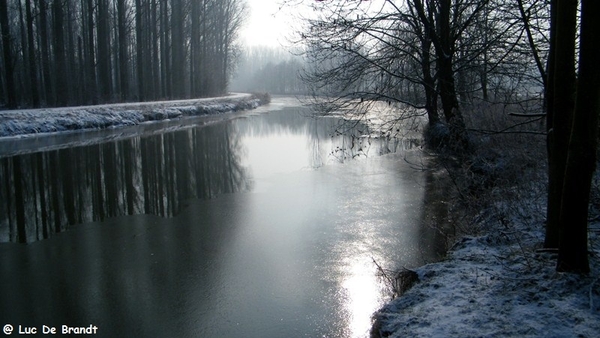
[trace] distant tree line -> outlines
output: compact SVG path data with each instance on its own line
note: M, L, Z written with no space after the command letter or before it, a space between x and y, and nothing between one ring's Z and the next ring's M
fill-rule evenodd
M234 67L239 48L237 37L247 10L245 2L234 0L1 0L0 5L1 42L0 65L0 104L10 108L23 107L58 106L195 97L217 95L226 92L230 75Z
M233 91L256 92L267 92L273 94L304 94L308 93L308 88L299 76L305 67L305 63L303 59L279 48L263 46L254 46L245 49L240 58L240 70L236 76L232 79L231 87Z

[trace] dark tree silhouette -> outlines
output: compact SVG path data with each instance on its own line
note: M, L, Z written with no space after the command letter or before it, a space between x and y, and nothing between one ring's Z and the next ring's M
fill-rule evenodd
M0 25L2 37L3 57L4 73L6 85L6 100L8 108L13 108L17 105L15 84L14 81L14 64L12 55L10 26L7 9L7 1L0 1Z
M131 0L6 0L1 2L2 46L0 84L0 103L9 107L59 106L81 104L91 104L120 101L197 97L225 94L239 53L238 34L247 11L245 1L187 0Z
M600 32L600 22L597 18L597 14L600 9L600 2L592 0L581 0L581 9L579 67L577 81L577 90L572 119L567 137L568 147L561 195L561 201L559 221L559 254L557 266L558 271L582 273L589 272L587 227L588 221L588 209L592 178L597 162L598 115L600 114L600 70L596 63L600 56L600 47L597 42L597 37ZM569 39L568 44L575 40L571 26L577 16L577 1L558 0L558 12L556 24L557 50L561 44L559 40L565 28L567 35L564 39ZM555 84L564 80L561 75L566 76L570 82L572 75L555 72ZM555 116L563 113L555 106ZM570 6L569 10L559 5ZM571 15L567 18L563 18L564 14ZM574 48L570 51L574 54Z

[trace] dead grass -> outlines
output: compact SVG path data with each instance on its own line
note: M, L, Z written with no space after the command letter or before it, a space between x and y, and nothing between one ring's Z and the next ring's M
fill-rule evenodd
M482 230L482 224L495 224L501 227L506 223L507 215L513 212L507 209L516 209L519 214L535 216L536 222L545 217L545 211L538 206L543 204L530 202L545 199L547 178L546 171L546 151L544 130L545 126L538 120L526 117L509 116L505 107L479 104L464 112L470 135L473 151L463 156L458 156L442 151L436 151L434 165L444 170L450 183L449 213L448 220L453 228L454 236L453 240L465 235L478 235ZM600 202L600 193L597 200Z

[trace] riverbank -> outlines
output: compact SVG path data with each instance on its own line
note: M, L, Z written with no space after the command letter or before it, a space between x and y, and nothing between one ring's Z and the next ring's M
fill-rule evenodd
M455 191L448 199L450 213L449 218L460 234L443 260L414 269L419 280L412 288L386 305L374 315L375 322L371 337L595 337L600 330L600 224L596 207L598 200L598 184L592 195L592 219L589 232L591 274L583 276L555 272L557 253L542 251L546 202L544 161L532 158L530 163L520 164L516 170L512 165L527 160L528 150L521 150L521 155L492 156L476 165L470 163L459 169L441 170L449 172ZM494 170L497 174L491 183L487 179ZM477 174L483 163L486 170L484 175Z
M223 97L168 101L144 102L114 104L90 106L51 108L14 110L0 111L0 137L19 136L34 134L86 130L94 130L136 125L151 121L155 121L194 116L211 115L243 110L252 109L268 102L268 95L235 93Z

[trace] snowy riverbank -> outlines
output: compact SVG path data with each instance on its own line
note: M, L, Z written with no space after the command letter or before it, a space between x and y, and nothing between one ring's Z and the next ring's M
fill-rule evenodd
M600 331L600 222L590 224L591 273L585 276L555 272L556 253L540 252L543 241L543 220L545 213L545 195L539 185L527 191L526 197L496 203L476 215L473 226L477 229L476 235L459 239L443 261L426 265L415 269L420 280L403 295L389 303L375 315L376 323L372 333L373 337L596 337Z
M114 127L135 125L150 121L172 119L189 116L209 115L255 108L263 103L259 97L249 94L232 94L223 97L186 100L114 104L90 106L55 108L33 109L14 110L0 111L0 137L56 132L83 130L87 129L92 130Z

